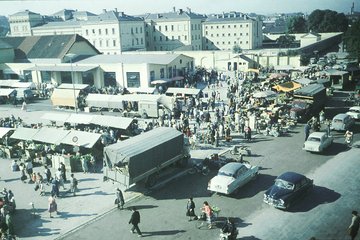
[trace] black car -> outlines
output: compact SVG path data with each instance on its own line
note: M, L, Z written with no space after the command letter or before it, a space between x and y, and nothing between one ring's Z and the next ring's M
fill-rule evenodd
M285 209L285 210L289 209L292 204L303 196L309 190L313 188L313 181L305 176L294 172L285 172L276 178L274 185L269 188L264 194L264 198L263 201L268 204L280 209Z

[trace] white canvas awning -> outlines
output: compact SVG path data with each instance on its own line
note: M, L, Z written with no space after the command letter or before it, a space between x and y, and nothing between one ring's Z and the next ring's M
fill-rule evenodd
M46 113L40 118L48 120L53 121L65 122L67 118L68 119L69 118L71 114L69 113L54 113L50 112L52 113Z
M0 87L11 87L15 84L21 81L19 80L0 80Z
M79 131L75 130L71 130L60 142L60 143L65 144L82 147L88 148L92 148L99 139L100 139L101 135L102 134L87 132Z
M39 129L27 128L17 128L13 134L12 133L11 138L21 140L25 140L27 141L32 140L33 136L38 132L39 132Z
M59 129L55 128L41 128L32 138L32 140L46 143L55 144L59 144L64 137L69 134L70 131L68 130Z
M65 121L65 122L79 124L90 124L93 117L93 115L85 114L71 114Z
M5 97L10 95L16 90L14 89L0 89L0 96L5 96Z
M121 117L111 116L97 115L96 115L92 118L91 123L94 124L100 125L103 126L112 127L114 128L126 130L134 120L131 118Z
M127 90L131 93L140 93L153 94L155 92L156 88L155 87L149 88L151 87L147 88L143 87L145 88L127 88Z
M166 94L167 95L171 94L176 96L176 95L180 94L189 95L197 95L199 94L201 90L200 89L192 88L171 88L171 87L167 89Z
M87 84L74 84L68 83L64 83L60 85L56 88L63 89L73 89L82 90L87 88L88 87L90 86Z
M52 104L55 106L64 106L75 107L75 102L74 95L75 93L75 98L77 98L79 94L80 90L68 89L60 89L56 88L53 93L51 97Z
M8 128L0 127L0 139L4 137L7 133L14 130L14 128Z

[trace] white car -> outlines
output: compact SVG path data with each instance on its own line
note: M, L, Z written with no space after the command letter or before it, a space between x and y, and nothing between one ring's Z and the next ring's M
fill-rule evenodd
M332 144L333 140L334 139L325 132L314 132L310 134L307 140L304 144L303 149L307 151L314 152L321 152Z
M253 166L249 164L245 164L237 162L230 162L225 165L219 169L218 174L209 181L207 189L212 192L216 192L228 195L232 193L239 188L257 176L259 170L259 166Z
M346 111L346 114L351 116L353 118L357 120L359 120L360 118L360 106L353 106L355 107L351 107L347 113Z

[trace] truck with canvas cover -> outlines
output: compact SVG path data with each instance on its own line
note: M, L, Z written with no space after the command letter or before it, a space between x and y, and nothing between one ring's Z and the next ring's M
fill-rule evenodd
M327 97L326 96L326 88L321 84L310 84L295 91L293 95L293 101L291 105L290 113L290 117L297 120L299 122L306 122L312 117L318 114L324 108Z
M104 180L111 180L119 183L129 188L130 186L139 182L144 182L147 187L151 187L155 184L157 179L161 174L164 169L176 164L182 166L186 166L190 157L188 140L184 136L184 134L173 128L165 127L160 127L123 141L108 146L104 148Z

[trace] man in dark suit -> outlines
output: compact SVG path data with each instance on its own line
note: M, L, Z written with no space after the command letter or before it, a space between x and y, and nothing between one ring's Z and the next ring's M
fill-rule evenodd
M138 225L140 222L140 214L136 209L134 206L132 209L133 212L129 221L129 225L130 223L134 226L131 229L131 233L134 233L134 230L136 230L138 235L138 237L142 237L142 234L138 226Z

